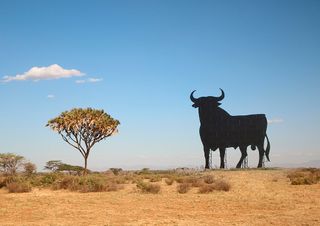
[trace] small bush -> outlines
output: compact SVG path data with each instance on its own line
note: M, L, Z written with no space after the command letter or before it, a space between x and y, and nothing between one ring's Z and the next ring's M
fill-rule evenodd
M167 185L172 185L174 181L172 178L167 178L166 177L165 182Z
M183 183L185 179L186 178L184 178L180 176L181 177L176 177L175 180L177 183Z
M6 177L2 176L0 176L0 190L1 188L6 186Z
M218 180L216 181L215 181L213 185L214 185L214 190L223 191L229 191L231 187L231 185L227 182L223 180Z
M19 193L30 192L32 189L31 185L28 183L24 181L15 181L17 182L12 182L7 184L6 186L10 194L11 193Z
M92 177L87 177L89 178L83 177L85 178L81 178L77 186L76 184L76 190L80 191L81 192L99 192L106 191L107 188L105 182L102 180L98 178Z
M27 176L30 176L36 173L36 165L30 162L27 162L23 164L24 172Z
M201 178L193 177L194 176L185 178L184 183L188 183L191 184L192 187L200 187L203 183L202 179Z
M213 191L214 189L215 191L214 186L213 184L202 184L199 188L199 193L203 194L204 193L209 193Z
M106 186L106 190L104 190L109 192L113 191L117 191L124 188L122 187L124 186L118 185L120 184L111 183L107 183Z
M155 194L159 193L161 188L160 185L156 184L146 183L142 181L139 181L136 186L143 192L146 193L150 193Z
M150 178L150 182L158 182L162 180L163 179L159 176L154 176Z
M320 169L312 168L303 168L305 169L300 169L289 173L287 176L290 180L292 185L309 185L318 183L320 180Z
M123 171L122 168L110 168L109 170L113 172L114 175L119 175L119 173Z
M45 174L41 177L40 182L42 186L50 186L60 177L62 176L57 173L47 173L49 174Z
M177 188L178 193L179 193L183 194L188 192L191 188L191 184L189 183L182 183L178 185Z
M222 191L229 191L231 187L231 186L228 182L221 180L216 180L214 183L210 184L202 184L199 188L199 193L209 193L215 191L213 190Z
M206 184L210 184L214 183L215 179L214 178L212 175L206 175L203 179L203 180Z

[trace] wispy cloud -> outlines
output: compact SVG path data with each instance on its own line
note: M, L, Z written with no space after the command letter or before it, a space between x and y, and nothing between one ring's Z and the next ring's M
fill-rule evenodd
M95 83L100 82L104 79L100 78L89 78L85 80L77 80L74 82L78 84L89 83Z
M52 94L48 94L47 97L49 99L54 99L55 97L56 96Z
M61 65L55 64L53 64L47 67L33 67L26 72L22 74L18 74L14 76L4 76L2 82L20 81L31 80L36 81L43 80L47 80L64 78L68 78L78 76L76 77L81 76L85 75L85 74L75 69L65 69L60 66Z
M276 119L270 119L268 120L268 124L272 124L281 123L285 120L278 118L274 118Z

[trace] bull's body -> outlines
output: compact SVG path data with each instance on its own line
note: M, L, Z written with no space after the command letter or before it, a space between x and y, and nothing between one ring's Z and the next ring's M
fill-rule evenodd
M259 160L258 167L262 167L262 159L265 153L269 161L269 156L270 145L266 134L267 126L267 120L264 114L260 114L239 116L232 116L218 106L221 104L217 102L223 99L224 95L222 90L223 95L219 98L213 97L202 97L197 99L193 98L193 92L191 95L191 100L196 104L192 105L199 108L200 130L200 135L204 148L206 163L206 168L209 168L209 154L210 150L220 149L220 156L221 160L220 164L220 168L224 168L224 161L225 149L229 147L238 148L239 146L242 155L237 165L237 168L241 167L242 161L247 155L246 149L250 145L253 150L258 146L259 154ZM268 144L265 152L264 148L264 139L267 138Z

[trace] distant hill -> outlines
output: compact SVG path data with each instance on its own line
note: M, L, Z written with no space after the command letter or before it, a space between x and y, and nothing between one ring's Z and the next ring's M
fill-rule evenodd
M304 162L304 163L288 164L277 164L274 166L279 167L294 168L307 167L311 167L320 168L320 160L311 160L313 161Z

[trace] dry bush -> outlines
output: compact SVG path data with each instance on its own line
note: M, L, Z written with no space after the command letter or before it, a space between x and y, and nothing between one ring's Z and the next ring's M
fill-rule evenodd
M182 183L177 185L177 189L178 193L179 193L183 194L188 192L191 188L191 184L189 183Z
M188 183L191 184L192 187L199 187L203 184L203 180L200 178L198 178L194 176L189 176L191 177L188 177L184 179L184 183Z
M158 182L162 180L163 179L159 176L153 176L150 178L150 182Z
M199 193L209 193L215 190L214 188L214 184L202 184L199 188Z
M14 181L16 182L7 183L6 186L10 194L11 193L21 193L30 192L32 189L31 185L29 185L31 184L25 181Z
M172 185L174 181L175 180L171 178L167 178L166 177L165 182L167 185Z
M159 184L156 184L146 183L142 181L139 181L136 186L143 192L145 193L149 193L156 194L160 192L161 188Z
M185 179L184 177L178 176L173 179L178 183L183 183Z
M199 188L199 193L209 193L215 191L213 190L220 191L229 191L231 187L231 185L227 182L223 180L219 179L221 180L215 180L214 183L210 184L202 184Z
M5 176L1 176L0 174L0 190L1 188L6 186L6 177Z
M56 190L63 189L67 189L74 190L78 183L76 180L77 177L73 176L66 175L66 176L60 178L56 180L52 183L51 189Z
M231 187L231 185L227 182L223 180L217 180L213 183L214 187L214 190L223 191L229 191Z
M303 169L299 169L289 173L287 176L290 180L292 185L309 185L318 183L320 180L320 169L314 168L305 168Z
M214 176L210 175L207 175L203 177L203 181L207 184L211 184L215 182L213 181L215 181Z
M124 188L123 186L115 183L107 183L106 185L106 189L105 191L109 192L113 191L117 191Z

